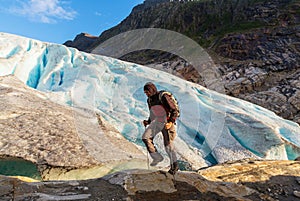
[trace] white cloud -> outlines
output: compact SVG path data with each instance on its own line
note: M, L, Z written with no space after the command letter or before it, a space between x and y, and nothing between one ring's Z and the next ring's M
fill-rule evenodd
M30 20L45 23L56 23L58 19L59 20L73 20L75 17L77 13L72 9L65 6L65 2L64 2L60 0L28 0L24 1L18 1L19 6L16 6L9 9L11 13L12 13L28 17Z
M102 16L102 13L98 12L95 12L95 15L98 16Z

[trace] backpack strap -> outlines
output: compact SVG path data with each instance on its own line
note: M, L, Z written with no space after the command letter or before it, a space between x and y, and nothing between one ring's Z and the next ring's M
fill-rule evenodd
M172 96L172 93L169 92L164 90L161 90L159 93L159 100L162 104L162 97L166 94L170 96Z
M167 117L168 119L172 119L172 122L175 121L176 118L180 116L180 110L179 112L178 102L171 92L165 91L166 90L163 90L159 91L159 100L165 109L167 113ZM170 107L170 105L164 105L164 102L162 101L162 97L165 95L169 96L175 107L176 108L172 109ZM169 110L171 109L171 111Z

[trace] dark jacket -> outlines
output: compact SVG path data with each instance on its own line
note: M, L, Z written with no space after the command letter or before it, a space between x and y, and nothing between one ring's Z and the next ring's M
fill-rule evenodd
M167 114L167 120L168 122L172 122L174 123L179 114L178 113L176 109L176 107L171 99L168 95L163 95L160 101L159 96L159 92L156 87L152 82L149 82L145 84L144 89L145 90L149 91L151 95L150 96L147 100L148 105L149 109L150 110L152 106L157 105L162 105L164 108ZM149 117L148 122L149 124L151 121Z

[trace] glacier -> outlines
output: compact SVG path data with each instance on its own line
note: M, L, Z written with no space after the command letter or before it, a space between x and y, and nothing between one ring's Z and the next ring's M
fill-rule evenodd
M123 135L128 141L133 143L142 150L146 151L141 139L144 129L142 121L148 118L148 108L146 104L146 97L143 92L143 87L145 83L150 81L156 84L159 90L167 90L173 93L178 100L181 111L181 115L176 124L178 136L175 141L176 150L180 160L187 162L196 168L223 162L248 158L280 160L293 160L300 156L300 128L298 124L284 119L272 112L257 105L216 92L164 72L140 65L123 61L105 56L85 53L62 45L42 42L32 39L6 33L0 33L0 76L14 75L27 85L35 89L49 94L49 98L58 103L85 110L94 111L89 114L91 121L86 123L95 128L93 133L88 134L97 136L98 130L96 114L100 115ZM161 136L154 140L159 150L165 154ZM82 137L88 135L78 125L78 135ZM80 117L74 116L74 122L81 122ZM96 157L98 153L90 153ZM168 165L168 160L163 163Z

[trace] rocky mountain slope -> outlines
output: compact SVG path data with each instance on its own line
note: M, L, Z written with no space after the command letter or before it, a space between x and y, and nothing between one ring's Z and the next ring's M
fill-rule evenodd
M273 1L256 0L218 1L166 2L159 3L147 1L135 7L129 16L118 25L102 33L93 44L83 50L89 52L104 41L122 32L142 28L160 28L172 30L183 34L194 40L202 46L219 66L219 70L222 76L227 94L255 103L273 111L284 118L300 123L300 91L299 80L300 72L299 68L300 62L300 2L296 0L277 0ZM170 54L145 51L124 55L121 59L147 65L164 70L183 77L187 80L205 85L201 80L201 75L187 63L181 59ZM79 42L75 40L73 44Z
M78 34L75 38L74 41L72 41L70 40L65 42L64 45L71 47L74 47L81 51L83 51L90 47L97 39L98 38L97 36L93 36L87 33L80 33L82 34Z

